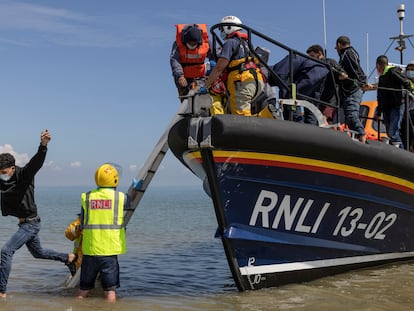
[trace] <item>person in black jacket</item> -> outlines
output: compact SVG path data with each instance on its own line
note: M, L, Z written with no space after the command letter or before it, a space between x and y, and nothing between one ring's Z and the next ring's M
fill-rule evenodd
M361 103L364 91L371 87L367 83L367 78L363 70L360 65L359 53L352 47L349 37L345 36L341 36L337 38L335 49L337 50L339 57L339 64L345 71L348 76L348 78L341 81L340 86L340 92L341 104L344 110L345 117L345 121L350 130L354 131L358 140L364 143L366 142L366 135L364 127L359 117L360 103Z
M376 68L379 74L377 95L378 107L376 113L376 118L380 117L382 114L388 137L393 145L403 148L403 144L400 136L401 124L405 109L406 91L412 92L411 84L409 80L402 72L400 68L388 65L388 58L384 55L377 56L376 64Z
M41 227L40 221L34 195L34 176L40 169L44 163L47 151L47 145L51 138L50 133L46 130L41 132L41 141L37 152L24 167L15 166L15 158L9 153L4 153L0 154L0 178L1 208L2 216L13 216L19 219L17 232L11 237L1 249L0 274L0 298L6 298L6 288L12 264L12 258L15 252L25 244L34 258L49 259L63 262L69 266L76 260L76 254L61 253L51 250L42 248L38 234Z

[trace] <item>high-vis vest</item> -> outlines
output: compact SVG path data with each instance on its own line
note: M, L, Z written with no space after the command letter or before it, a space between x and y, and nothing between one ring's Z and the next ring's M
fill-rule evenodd
M126 253L126 242L125 229L123 219L124 212L125 194L110 188L100 188L81 194L81 200L84 214L82 232L83 237L82 248L83 254L94 256L106 256L122 254Z
M202 32L202 41L201 45L196 48L192 50L188 49L186 45L182 41L182 33L183 29L190 25L187 24L177 24L176 27L177 30L176 35L176 42L180 52L180 62L183 68L184 78L200 78L205 76L206 68L204 62L208 54L209 50L208 33L206 24L196 24Z

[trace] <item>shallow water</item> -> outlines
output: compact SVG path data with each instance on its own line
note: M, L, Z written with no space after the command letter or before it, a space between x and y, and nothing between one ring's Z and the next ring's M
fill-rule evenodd
M80 301L73 298L77 290L64 288L63 284L68 274L67 268L58 262L34 259L24 247L15 254L8 289L8 298L0 301L0 310L123 310L235 310L239 311L266 310L414 310L414 264L409 263L347 273L303 284L296 284L275 288L241 293L237 291L227 264L221 242L213 237L217 227L212 205L208 197L198 188L175 189L159 188L149 188L127 228L127 238L128 254L120 256L121 274L121 286L118 290L118 301L114 304L108 304L102 299L103 293L99 287L92 291L90 298ZM44 247L70 252L73 244L64 237L64 229L75 217L80 208L79 198L82 188L59 189L37 188L37 200L42 220L41 240ZM0 222L0 245L4 243L16 229L16 219L11 217L1 217Z

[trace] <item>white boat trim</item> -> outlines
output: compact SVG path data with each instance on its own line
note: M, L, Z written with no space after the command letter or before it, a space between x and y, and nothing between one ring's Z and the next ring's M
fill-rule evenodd
M374 255L360 256L320 260L300 262L277 264L254 266L253 265L249 266L239 267L241 275L247 275L275 273L279 273L284 272L305 270L339 266L349 265L362 263L379 261L400 259L405 258L414 257L414 252L406 252L402 253L391 253Z

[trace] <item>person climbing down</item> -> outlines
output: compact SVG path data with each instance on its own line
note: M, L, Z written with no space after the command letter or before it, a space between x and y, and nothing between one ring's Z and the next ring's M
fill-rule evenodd
M178 92L179 96L183 96L187 95L192 86L197 83L199 79L204 79L206 74L206 58L211 57L207 28L207 24L176 24L176 39L173 44L170 56L170 64L173 76Z

